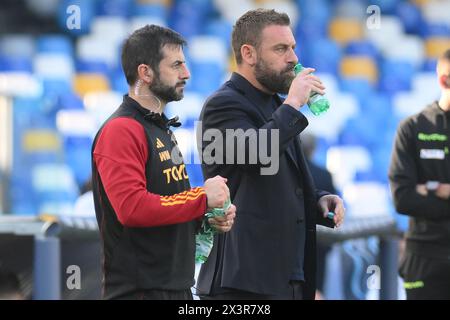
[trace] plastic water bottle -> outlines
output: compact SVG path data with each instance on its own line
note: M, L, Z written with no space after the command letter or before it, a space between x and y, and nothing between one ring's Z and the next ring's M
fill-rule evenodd
M219 216L223 216L232 204L229 197L222 208L214 208L209 212L206 213L202 222L202 226L200 232L196 236L196 246L195 261L198 263L203 263L207 260L212 248L213 244L214 236L217 232L208 222L208 218Z
M316 92L312 92L308 101L307 104L312 113L316 116L320 115L328 110L330 106L329 101L326 97ZM304 68L299 62L295 67L294 69L295 75L296 75L301 72Z

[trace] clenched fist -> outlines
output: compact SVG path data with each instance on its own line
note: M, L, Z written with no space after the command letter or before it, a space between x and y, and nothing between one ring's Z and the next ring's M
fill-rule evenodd
M229 190L226 184L227 179L220 176L216 176L206 180L204 186L205 191L207 198L207 205L208 209L215 208L222 208L229 196Z

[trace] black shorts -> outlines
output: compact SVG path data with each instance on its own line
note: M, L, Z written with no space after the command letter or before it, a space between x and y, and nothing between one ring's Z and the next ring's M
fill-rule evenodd
M423 256L416 253L406 252L402 260L399 271L404 281L404 285L406 292L407 300L426 300L430 299L437 300L450 300L450 259Z

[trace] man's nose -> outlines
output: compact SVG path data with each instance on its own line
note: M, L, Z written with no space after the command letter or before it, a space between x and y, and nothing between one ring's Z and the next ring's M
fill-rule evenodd
M292 63L296 64L298 62L298 58L294 50L295 49L290 48L287 56L287 61L288 63Z
M183 69L181 76L182 79L188 79L192 76L191 75L186 65L185 66L184 64Z

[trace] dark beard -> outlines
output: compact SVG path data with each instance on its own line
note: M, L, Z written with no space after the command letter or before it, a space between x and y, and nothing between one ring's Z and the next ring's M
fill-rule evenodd
M279 73L268 68L263 59L259 59L255 67L255 76L259 83L261 84L270 91L275 93L286 94L288 93L292 82L295 77L292 71L295 65L296 64L289 65L284 70Z
M184 96L184 95L182 91L178 93L176 90L176 87L181 84L183 84L186 82L177 83L177 85L172 87L165 84L160 80L159 76L157 76L153 82L149 87L150 91L159 98L167 103L173 101L177 101L181 100Z

